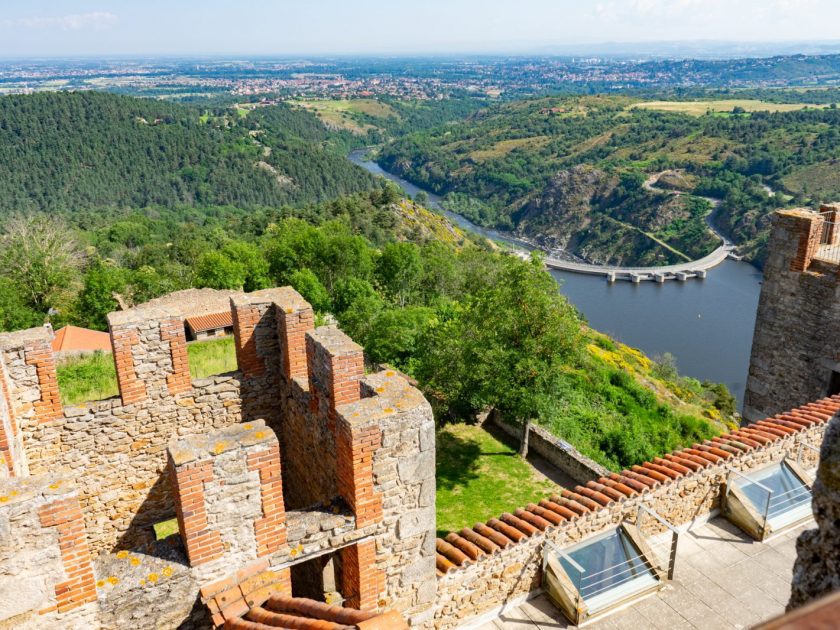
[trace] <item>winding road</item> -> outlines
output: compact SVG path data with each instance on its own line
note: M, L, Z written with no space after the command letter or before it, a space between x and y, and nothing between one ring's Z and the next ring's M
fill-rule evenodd
M545 261L546 266L552 269L584 274L605 276L610 283L617 280L628 280L632 282L650 281L663 282L670 280L684 281L693 278L705 278L708 270L720 264L728 258L741 259L737 256L735 245L714 227L713 218L721 202L715 198L703 197L712 204L713 210L706 218L707 227L721 240L721 245L711 253L701 259L672 265L649 267L627 267L600 265L567 261L549 257ZM659 173L649 177L644 184L645 189L662 194L681 195L676 191L666 191L654 186L663 173Z

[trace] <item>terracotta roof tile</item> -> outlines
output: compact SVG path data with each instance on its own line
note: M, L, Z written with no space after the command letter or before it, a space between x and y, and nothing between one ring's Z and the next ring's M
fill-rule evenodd
M514 512L514 516L526 522L530 525L542 531L544 531L552 526L552 522L526 509L519 508Z
M528 504L527 509L516 510L515 515L505 514L498 519L490 519L486 524L478 523L472 529L464 528L453 540L449 534L446 541L453 547L458 540L466 541L490 555L500 549L519 542L536 533L552 527L562 526L564 522L607 506L613 500L621 500L725 461L735 455L747 452L827 421L840 411L840 395L835 395L705 441L631 468L576 487L574 491L564 489L561 494L539 501L538 505ZM454 563L438 552L438 574L442 575L465 562ZM470 560L481 559L472 557L460 548Z
M549 500L540 500L539 506L551 511L567 520L571 520L577 516L576 513L564 506Z
M455 533L448 533L444 540L456 548L474 561L485 554L484 550L469 540Z
M231 327L233 326L232 313L229 309L229 311L189 317L184 320L194 334L205 331Z
M278 592L285 587L277 573L264 570L268 564L262 561L237 572L236 578L229 578L203 586L200 591L202 599L210 611L214 624L232 630L269 630L273 628L285 628L301 630L343 630L384 629L407 630L407 625L400 615L392 612L383 615L330 605L305 598L289 597ZM457 565L450 563L449 569Z
M54 352L95 351L111 352L112 348L109 333L73 326L66 326L57 330L51 345Z
M491 554L501 549L501 547L487 537L472 529L465 528L460 531L460 536L482 550L484 553Z

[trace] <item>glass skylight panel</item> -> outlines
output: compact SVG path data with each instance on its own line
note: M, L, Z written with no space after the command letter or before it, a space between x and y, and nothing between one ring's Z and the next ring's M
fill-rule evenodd
M810 488L782 461L781 463L750 474L745 477L738 477L733 480L761 515L766 513L767 522L774 530L804 518L810 513L811 493Z
M659 580L642 555L620 528L566 550L559 557L562 567L575 585L581 597L591 613L597 612L613 603L640 592L658 584Z

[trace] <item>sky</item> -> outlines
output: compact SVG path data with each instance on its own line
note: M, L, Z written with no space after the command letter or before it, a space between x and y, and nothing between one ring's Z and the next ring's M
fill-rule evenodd
M96 56L218 54L223 55L413 54L540 52L555 47L606 42L646 42L712 40L745 42L814 41L840 41L840 0L411 0L81 0L0 0L0 58Z

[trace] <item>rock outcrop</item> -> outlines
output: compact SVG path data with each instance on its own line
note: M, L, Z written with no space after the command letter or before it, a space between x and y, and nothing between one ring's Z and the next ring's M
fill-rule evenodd
M797 542L797 558L794 568L791 597L787 607L789 611L840 588L840 415L836 415L827 427L821 450L819 467L813 489L813 510L818 527L802 533Z

